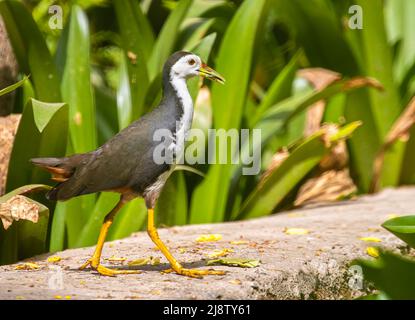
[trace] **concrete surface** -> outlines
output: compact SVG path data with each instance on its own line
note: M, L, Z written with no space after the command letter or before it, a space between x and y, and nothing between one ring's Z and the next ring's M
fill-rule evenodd
M78 271L78 267L92 254L93 248L74 249L55 253L63 259L56 263L47 262L48 254L29 259L41 267L36 270L16 270L14 265L0 266L0 299L283 299L349 299L363 294L367 289L355 285L353 270L349 268L350 261L358 257L369 257L365 251L368 246L380 246L399 251L405 248L404 243L380 227L390 214L404 215L412 213L415 206L415 188L402 188L398 190L386 190L376 196L366 196L358 199L327 206L300 209L250 221L166 228L158 231L177 258L187 266L206 268L206 254L216 249L233 249L228 257L236 257L258 259L262 262L259 267L246 269L237 267L215 266L215 268L229 271L225 276L208 276L202 279L194 279L160 272L168 266L164 258L155 248L145 232L137 233L128 238L108 243L104 246L103 258L118 257L128 258L123 264L127 268L127 262L151 256L161 258L161 264L156 266L138 266L133 268L143 270L140 274L104 277L91 270ZM202 234L222 234L222 239L215 242L198 243L194 240ZM285 228L306 228L310 233L301 235L289 235L284 232ZM363 242L360 237L375 237L383 240L377 243ZM233 244L229 242L242 240L249 243ZM111 265L110 261L103 259L104 265ZM113 263L114 267L122 263Z

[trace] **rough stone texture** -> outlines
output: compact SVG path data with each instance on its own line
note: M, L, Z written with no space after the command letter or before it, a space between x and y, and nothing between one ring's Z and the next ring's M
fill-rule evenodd
M412 212L415 205L415 188L402 188L398 190L387 190L375 196L367 196L329 206L301 209L249 221L204 225L197 225L160 229L160 235L176 255L186 266L205 268L206 253L216 249L231 248L235 251L228 256L261 259L260 267L248 269L220 266L214 268L229 271L225 276L209 276L202 279L193 279L173 274L164 274L159 272L168 267L163 257L159 266L134 267L143 270L141 274L104 277L90 270L80 271L76 268L89 257L94 248L68 250L57 253L63 260L54 264L47 262L48 254L29 259L37 262L41 268L33 271L15 270L16 265L0 266L0 299L56 299L56 295L73 299L341 299L359 296L364 293L352 285L349 262L358 257L370 257L365 253L368 246L380 245L393 250L402 250L405 244L379 226L392 214L404 215ZM116 257L126 257L128 261L151 256L162 257L143 231L128 238L105 244L103 258ZM198 243L194 240L201 234L220 233L223 237L219 242ZM284 228L307 228L310 232L305 235L286 235ZM57 289L49 285L59 272L62 274L63 288ZM362 241L360 237L378 237L383 241L377 244ZM230 245L231 240L249 240L248 244ZM49 268L63 268L58 272ZM108 260L103 260L104 264L109 265Z

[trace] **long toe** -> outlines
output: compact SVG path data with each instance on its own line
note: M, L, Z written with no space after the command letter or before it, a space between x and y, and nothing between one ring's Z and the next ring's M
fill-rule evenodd
M227 273L224 271L220 270L206 269L208 270L195 269L191 269L181 268L183 269L176 270L174 271L178 274L190 277L197 278L203 278L203 276L208 275L224 275Z

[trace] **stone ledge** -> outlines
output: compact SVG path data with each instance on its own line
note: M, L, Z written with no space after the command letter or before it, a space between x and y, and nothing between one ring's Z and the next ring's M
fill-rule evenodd
M347 263L358 257L368 257L365 250L369 246L378 245L395 250L403 247L404 243L380 227L390 214L406 215L411 213L415 205L415 188L402 188L395 190L386 190L376 196L367 196L333 205L299 209L263 218L248 221L166 228L158 231L177 258L189 267L204 267L207 253L217 249L231 248L235 251L228 256L258 259L262 261L259 267L250 269L220 266L214 268L229 271L225 276L209 276L202 279L192 279L172 274L164 274L159 271L169 267L160 252L156 250L145 232L139 232L128 238L108 243L104 248L103 258L114 256L134 260L151 256L161 258L161 265L136 267L142 270L141 274L104 277L88 270L82 271L76 270L92 253L93 248L74 249L56 253L63 259L55 265L62 267L63 289L49 289L50 277L59 271L50 270L46 254L30 259L37 262L42 268L33 271L15 270L15 265L0 266L0 299L55 299L55 295L69 296L73 299L346 299L359 296L364 293L349 286L350 274ZM218 242L197 243L195 239L201 234L220 233L224 237ZM284 228L307 228L310 232L305 235L288 235L284 233ZM361 241L359 237L376 237L382 239L381 243L374 244ZM248 244L231 245L229 241L248 240Z

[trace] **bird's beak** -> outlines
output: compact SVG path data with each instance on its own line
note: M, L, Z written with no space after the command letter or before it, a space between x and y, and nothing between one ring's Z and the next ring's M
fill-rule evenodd
M199 70L198 70L200 75L209 79L220 83L223 84L225 83L225 79L218 73L214 70L205 64L203 63Z

